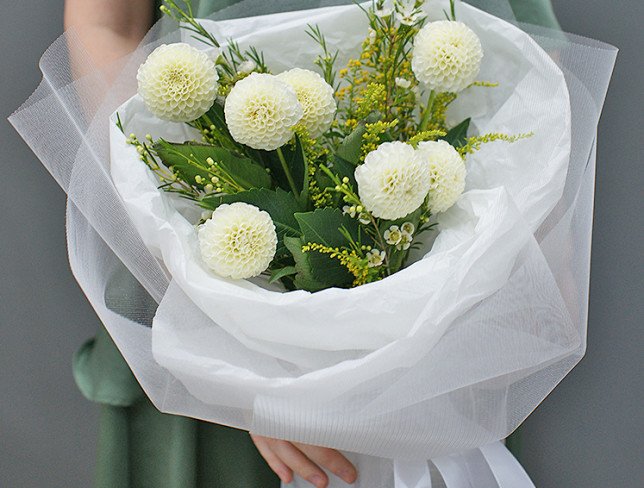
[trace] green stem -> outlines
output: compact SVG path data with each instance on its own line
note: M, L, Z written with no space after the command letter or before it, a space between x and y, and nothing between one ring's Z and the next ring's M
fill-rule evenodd
M433 89L430 93L425 110L424 110L419 128L419 132L422 132L426 130L431 118L433 107L436 97L436 93Z
M284 156L281 148L277 148L276 151L281 164L288 181L290 187L296 197L299 197L299 193L296 186L295 182L289 168Z

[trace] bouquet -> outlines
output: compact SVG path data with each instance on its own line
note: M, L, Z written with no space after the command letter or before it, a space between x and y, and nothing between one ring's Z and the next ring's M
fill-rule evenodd
M200 138L174 143L147 133L143 141L133 132L126 141L134 147L143 162L156 174L163 190L178 194L206 210L197 232L202 262L214 273L222 278L247 279L265 274L288 290L301 289L313 292L333 287L354 287L378 281L397 272L407 264L412 247L420 247L420 237L436 225L431 216L449 210L464 192L466 175L465 157L487 143L499 140L510 142L529 136L491 133L468 137L469 117L452 127L446 120L446 111L463 90L496 85L476 80L484 52L477 34L456 19L453 1L447 19L425 25L424 1L408 0L387 9L382 1L363 7L369 26L359 53L337 72L338 50L329 46L319 26L309 26L306 32L321 48L315 62L321 73L298 67L272 75L262 53L252 46L244 52L232 38L223 52L217 39L192 17L190 2L184 10L171 1L162 10L181 21L216 51L210 56L185 43L159 46L138 71L139 95L150 113L162 120L187 123ZM117 127L122 131L127 130L117 112ZM144 109L126 107L130 113Z
M343 449L361 472L360 487L426 486L438 472L448 487L457 487L473 473L488 486L532 486L523 472L497 442L509 434L583 355L588 242L588 200L592 187L593 135L608 77L591 77L588 63L609 74L615 51L604 46L540 33L532 37L514 25L461 2L377 1L282 12L278 5L254 4L264 14L245 19L246 4L220 12L218 19L195 19L190 5L166 0L163 10L184 28L143 45L127 62L119 79L107 91L100 72L72 82L48 82L12 120L70 195L68 243L72 268L148 395L159 409L252 430L258 434ZM160 306L144 312L125 296L118 313L104 300L109 278L122 262ZM98 106L89 109L73 94L97 93ZM72 39L49 53L59 66ZM57 110L71 123L49 122ZM94 117L76 116L81 106ZM504 468L514 478L503 481Z

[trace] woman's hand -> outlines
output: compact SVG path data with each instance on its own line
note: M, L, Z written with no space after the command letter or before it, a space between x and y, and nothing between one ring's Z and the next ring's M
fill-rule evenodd
M313 484L317 488L326 488L328 484L328 477L320 467L324 467L348 483L353 483L357 478L357 472L354 466L338 451L331 449L264 437L251 434L251 438L260 453L274 472L278 475L282 482L289 483L293 480L294 473Z

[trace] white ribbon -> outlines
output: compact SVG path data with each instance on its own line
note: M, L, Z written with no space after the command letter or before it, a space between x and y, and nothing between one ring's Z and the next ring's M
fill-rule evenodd
M453 455L436 458L431 460L441 475L446 488L536 488L520 464L501 442L496 442L480 448ZM410 461L394 460L394 488L431 488L432 484L428 461Z

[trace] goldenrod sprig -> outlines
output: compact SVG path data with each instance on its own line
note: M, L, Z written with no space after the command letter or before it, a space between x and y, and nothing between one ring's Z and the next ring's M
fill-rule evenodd
M414 147L417 147L420 142L429 141L434 141L441 137L447 136L447 132L440 130L427 130L418 133L408 140L408 143Z
M515 135L511 135L500 133L490 133L478 136L470 137L466 139L466 143L462 147L456 148L463 158L468 154L471 154L479 150L485 144L497 141L503 141L509 143L513 143L523 139L532 137L535 133L531 132L529 133L524 133Z
M332 259L338 260L342 266L343 266L354 276L354 280L351 286L357 286L366 283L368 272L367 260L356 255L355 251L350 252L346 249L334 248L317 243L310 242L302 246L302 252L306 253L314 251L327 255Z

